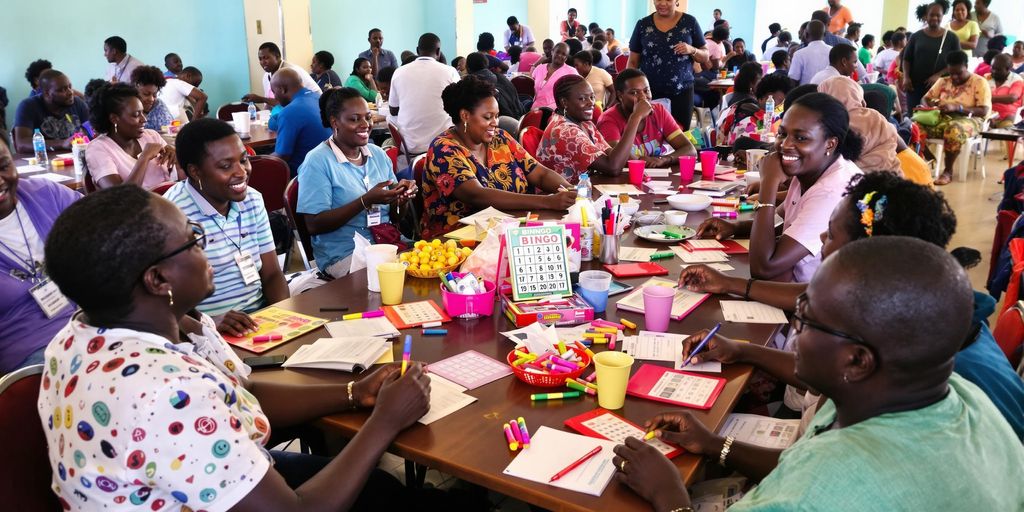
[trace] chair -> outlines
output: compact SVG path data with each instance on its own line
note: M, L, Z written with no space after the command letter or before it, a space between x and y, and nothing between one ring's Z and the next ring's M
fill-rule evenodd
M592 122L597 123L603 113L603 108L595 104L593 112L592 121Z
M298 194L298 183L297 178L293 178L288 182L284 195L285 209L293 235L300 242L298 248L305 269L310 270L315 266L311 264L310 258L306 255L313 254L311 242L311 236L308 231L304 221L304 215L297 212Z
M616 73L621 73L627 67L628 63L628 55L624 54L620 54L615 58L614 63Z
M271 212L283 209L287 206L284 199L290 176L290 169L287 163L280 158L270 155L259 155L248 158L252 168L249 178L249 185L261 193L267 211Z
M159 184L150 190L153 193L157 195L163 196L166 191L173 186L176 182L172 181L168 181Z
M538 151L543 135L543 131L536 127L528 126L520 133L520 142L529 153L535 158L537 158Z
M399 148L396 146L392 146L385 149L385 152L389 158L392 162L393 166L393 171L397 174L399 171L398 166L398 162Z
M423 179L426 169L426 154L422 154L414 158L411 165L413 174L413 178L416 184L418 189L422 190Z
M1022 348L1024 348L1024 301L1018 301L1000 314L992 331L993 336L1000 348L1008 359L1012 367L1016 368L1021 363Z
M512 78L511 82L520 96L527 96L531 98L535 97L535 83L532 77L525 75L519 75Z
M4 497L4 508L10 510L55 511L62 510L58 499L51 489L52 476L46 436L36 407L44 365L35 365L17 370L0 378L0 432L6 446L0 469L0 496Z
M417 155L410 152L402 134L398 127L389 121L387 125L392 138L394 141L396 146L399 150L398 156L396 159L396 165L403 169L405 168L400 161L398 157L404 157L404 163L411 166L411 162Z
M543 107L542 108L534 109L526 113L520 120L517 132L521 133L526 127L531 126L538 128L543 131L546 127L550 119L554 112L551 108Z
M968 174L968 166L971 156L975 156L974 167L977 170L978 162L982 161L981 173L984 180L986 173L983 154L988 149L983 147L984 140L981 133L989 130L991 121L994 114L990 114L983 122L982 126L976 135L968 139L963 146L954 163L957 167L956 171L958 181L966 182ZM937 178L944 168L943 162L944 158L944 139L926 139L925 143L938 149L932 153L936 156L933 176Z
M224 121L232 121L232 114L239 112L247 112L248 108L248 103L238 102L234 102L220 106L217 111L217 119Z

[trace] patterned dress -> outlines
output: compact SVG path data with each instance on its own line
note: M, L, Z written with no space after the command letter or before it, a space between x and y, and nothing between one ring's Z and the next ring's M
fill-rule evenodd
M679 43L686 43L697 48L703 48L706 43L696 18L688 14L683 14L674 27L664 32L656 28L653 14L638 20L632 34L629 45L630 51L642 54L640 61L640 69L647 75L654 97L674 96L691 87L694 81L693 64L692 56L687 55L677 55L672 48Z
M542 165L562 174L569 183L577 183L579 175L586 171L597 158L608 152L611 148L597 128L593 121L584 121L578 124L561 115L556 114L546 128L536 156Z
M947 105L961 105L965 108L978 107L985 107L991 110L991 91L985 79L980 76L971 74L969 79L963 84L959 86L955 85L949 77L941 77L925 95L925 101L939 107ZM944 142L944 151L948 153L959 152L963 144L981 130L984 117L976 117L959 115L941 114L939 123L933 126L917 125L925 132L929 138L942 138Z

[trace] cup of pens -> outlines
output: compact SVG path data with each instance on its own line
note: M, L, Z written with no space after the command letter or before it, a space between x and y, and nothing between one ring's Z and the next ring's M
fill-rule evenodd
M496 288L494 283L484 280L479 281L484 291L480 292L479 288L473 289L462 289L457 286L452 286L452 281L458 282L466 278L467 274L451 273L452 280L445 279L440 285L443 307L450 317L469 319L484 316L492 316L495 305L495 294Z
M618 207L613 207L610 199L607 200L601 213L602 221L597 234L600 241L600 251L599 255L600 261L604 264L618 264L619 238L624 227L620 219L620 211Z

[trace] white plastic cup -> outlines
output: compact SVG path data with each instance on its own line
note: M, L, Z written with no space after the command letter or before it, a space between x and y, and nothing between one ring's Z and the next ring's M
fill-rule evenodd
M686 224L687 219L688 215L686 211L680 211L672 210L665 213L666 222L672 226L682 226Z
M233 126L236 133L243 135L249 134L250 130L250 118L248 112L234 112L232 115Z
M397 246L390 244L377 244L369 246L366 250L367 283L369 291L376 292L381 291L377 269L379 264L397 261Z

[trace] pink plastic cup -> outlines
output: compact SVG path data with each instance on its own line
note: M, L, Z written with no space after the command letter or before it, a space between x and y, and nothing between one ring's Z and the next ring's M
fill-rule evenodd
M714 150L707 150L699 152L702 176L702 179L707 180L713 180L719 156L718 152Z
M684 184L687 183L692 182L695 170L696 160L696 156L679 156L680 182Z
M629 160L628 165L629 179L630 183L638 188L642 186L645 169L645 162L642 160Z
M675 293L675 289L664 286L651 285L643 288L643 296L645 316L645 330L653 332L666 332L668 329L671 311Z

